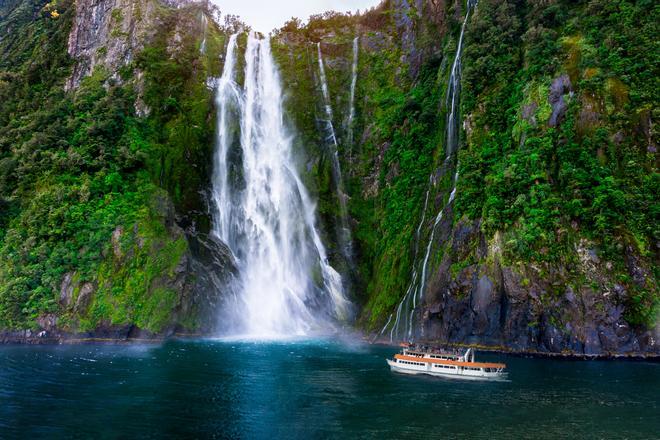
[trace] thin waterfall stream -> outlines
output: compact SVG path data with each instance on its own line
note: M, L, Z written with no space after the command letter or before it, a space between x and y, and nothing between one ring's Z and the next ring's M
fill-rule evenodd
M200 46L200 53L202 54L206 54L207 39L208 27L208 19L206 15L207 14L202 13L201 16L201 25L203 34L203 38L201 43Z
M353 253L351 232L348 220L348 196L345 191L339 155L339 146L333 122L333 112L323 58L320 43L317 43L317 54L319 70L319 78L321 86L325 114L326 136L330 149L330 155L333 177L335 184L337 196L339 203L339 215L340 227L338 231L338 240L342 249L342 253L347 262L351 265L353 264Z
M426 212L433 178L431 176L426 195L422 218L416 232L412 274L410 283L403 298L378 335L380 337L386 332L394 316L394 322L389 333L389 338L391 342L395 340L413 340L414 324L415 313L422 302L426 288L428 265L437 227L443 218L445 211L453 202L456 196L459 174L457 170L454 175L452 187L448 200L435 217L421 264L421 271L418 271L417 264L418 251L421 229L426 219ZM457 151L458 147L460 93L462 64L461 60L464 36L470 13L476 6L477 0L468 0L466 14L462 25L454 60L452 64L446 94L446 102L447 114L445 152L446 150L445 165L449 165L453 156ZM423 327L420 322L420 335L423 335Z
M347 133L347 144L350 152L348 157L352 156L352 152L354 147L354 128L353 126L356 114L355 103L355 99L357 83L358 69L359 45L359 37L355 37L353 41L353 45L352 47L353 53L351 75L351 80L348 117L346 125Z
M245 53L245 78L242 88L237 82L238 35L232 35L229 41L224 68L215 94L218 111L216 150L213 175L214 235L227 244L233 253L238 267L238 275L229 288L235 295L228 297L225 316L220 317L225 333L264 337L303 335L332 330L336 321L345 319L349 314L351 305L344 295L341 276L329 263L327 253L316 227L315 206L300 178L292 148L292 134L285 122L283 107L283 93L279 73L271 52L270 41L249 33Z

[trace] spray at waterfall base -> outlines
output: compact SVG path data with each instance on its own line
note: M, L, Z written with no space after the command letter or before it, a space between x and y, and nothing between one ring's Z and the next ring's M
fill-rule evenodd
M230 37L223 73L216 92L218 115L217 137L213 179L213 234L231 248L238 266L238 274L231 283L220 320L223 333L259 336L303 335L333 329L336 323L347 318L351 312L351 305L345 296L341 276L330 264L316 225L315 207L297 171L298 167L292 151L292 134L284 118L282 84L270 48L270 41L252 33L247 36L245 55L245 78L242 86L237 83L238 33Z

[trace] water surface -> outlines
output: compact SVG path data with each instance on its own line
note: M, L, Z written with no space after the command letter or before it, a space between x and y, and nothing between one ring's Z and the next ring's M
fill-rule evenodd
M660 364L617 361L569 361L529 359L483 354L479 359L505 361L509 366L509 382L474 382L390 373L384 359L397 351L393 348L320 340L279 342L219 341L170 342L157 346L0 346L0 438L151 438L174 437L197 438L271 438L294 439L337 438L658 438L660 432Z

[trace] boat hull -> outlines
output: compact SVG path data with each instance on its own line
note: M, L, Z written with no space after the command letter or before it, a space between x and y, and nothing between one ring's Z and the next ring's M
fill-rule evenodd
M416 375L420 374L455 379L470 380L493 381L501 381L506 380L506 373L501 372L497 373L489 373L478 371L465 370L458 368L441 371L434 370L432 364L423 363L423 365L403 365L387 358L387 362L390 367L391 371L404 374Z

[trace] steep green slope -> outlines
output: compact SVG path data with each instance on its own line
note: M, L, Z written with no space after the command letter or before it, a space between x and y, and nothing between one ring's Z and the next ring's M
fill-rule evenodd
M656 350L659 298L657 280L658 205L657 135L653 129L657 102L658 8L652 2L636 1L600 2L481 0L466 29L462 82L460 147L457 157L445 163L447 106L445 93L465 8L464 2L419 2L416 9L405 2L388 2L361 16L324 15L314 18L306 27L292 21L279 36L289 58L281 64L293 90L291 111L304 131L312 128L314 119L322 118L314 43L321 41L340 134L340 151L349 185L354 232L359 250L357 299L364 304L361 322L367 329L380 330L408 290L414 268L420 273L423 253L433 233L422 304L415 310L416 336L447 342L470 342L530 349L586 352ZM360 58L355 145L348 145L345 124L350 80L351 40L360 35ZM317 182L327 220L331 222L337 211L328 172L319 167ZM448 205L440 222L434 227L434 219L449 197L457 171L456 203ZM326 151L318 136L308 135L307 151ZM430 201L424 213L427 188ZM423 218L418 238L415 231Z
M649 0L481 0L467 22L462 60L459 148L447 158L447 84L466 10L465 1L390 0L361 15L321 14L305 24L293 19L273 36L273 48L287 93L285 103L306 185L318 201L320 225L333 265L342 272L361 311L356 325L368 331L452 343L471 343L525 350L584 353L659 351L658 232L657 111L660 8ZM241 29L241 23L199 25L206 7L197 3L174 9L154 0L134 0L112 10L93 26L76 27L76 20L89 20L83 0L75 7L66 0L48 3L7 1L0 5L0 265L0 328L129 333L133 327L156 333L177 330L209 330L220 291L206 287L204 273L227 272L232 264L223 245L207 237L210 221L204 193L208 190L215 114L208 78L218 77L227 35ZM317 55L318 42L324 59L355 248L353 259L342 253L339 237L341 210L332 164L334 146L329 143ZM360 37L355 116L349 125L353 40Z
M199 7L175 10L156 5L158 20L148 24L157 30L133 61L120 67L115 73L100 65L74 90L66 93L64 86L75 62L66 53L72 21L77 20L75 5L65 0L46 5L30 1L4 7L1 26L0 57L0 202L0 329L36 328L64 331L89 331L133 325L156 334L170 327L191 330L208 325L203 302L194 289L196 281L186 235L181 227L196 222L198 231L208 227L208 219L196 213L207 210L198 190L207 185L213 132L212 92L205 85L207 74L218 71L217 56L225 35L216 27L209 28L208 54L199 53ZM114 21L131 19L114 13ZM174 47L170 39L177 33L179 42ZM139 117L136 112L146 110L149 117ZM118 32L110 38L128 38ZM175 207L187 216L175 216Z

